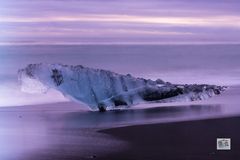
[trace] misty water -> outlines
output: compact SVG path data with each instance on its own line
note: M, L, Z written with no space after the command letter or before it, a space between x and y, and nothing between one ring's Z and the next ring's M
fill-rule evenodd
M199 83L222 85L238 85L240 82L240 66L239 62L240 56L240 45L85 45L81 46L0 46L0 62L1 66L0 71L0 97L4 97L0 101L0 106L16 106L28 104L38 104L50 102L54 102L67 101L62 95L52 91L47 95L40 95L34 96L21 93L17 84L17 73L18 69L23 68L32 63L58 63L72 65L81 65L89 67L110 70L118 73L127 74L129 73L137 77L149 78L154 80L158 78L174 83L188 84ZM54 95L55 99L51 99L52 95Z
M239 116L240 112L240 103L239 99L240 91L240 45L159 45L147 46L115 45L103 46L87 45L85 46L0 46L0 131L0 159L8 160L17 159L40 159L55 158L60 159L66 157L90 159L95 155L99 155L110 152L115 152L121 148L126 148L126 143L115 139L107 135L101 134L95 131L100 129L130 125L152 123L160 123L211 118L217 118L231 116ZM71 65L76 65L80 64L84 66L109 70L119 73L126 74L130 73L134 76L152 79L154 80L158 78L174 83L186 84L200 83L222 85L228 86L228 88L223 94L204 101L196 102L157 104L142 104L126 110L102 113L89 111L86 106L71 102L59 93L53 90L46 94L41 94L33 95L21 92L17 78L17 70L31 63L59 63Z
M27 64L34 63L59 63L72 65L76 65L80 64L87 67L107 69L119 73L125 74L129 73L135 76L154 79L159 78L176 83L204 83L225 84L229 85L234 84L238 84L240 79L239 77L240 69L239 63L240 53L239 55L240 45L151 45L101 45L97 46L93 45L87 45L83 46L0 46L0 61L1 67L0 72L1 78L15 75L19 68L24 68Z

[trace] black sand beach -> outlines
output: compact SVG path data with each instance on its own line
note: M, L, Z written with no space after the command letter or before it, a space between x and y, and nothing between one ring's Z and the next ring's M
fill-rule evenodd
M236 160L240 158L240 131L238 127L240 121L240 117L234 117L230 118L225 118L204 120L158 124L140 125L103 130L99 132L105 133L126 141L129 142L130 146L129 148L121 152L115 154L111 154L99 159L130 160L191 160ZM231 138L232 143L231 146L231 150L227 151L222 151L216 150L216 138L221 138L219 137Z
M0 113L1 116L0 121L1 126L0 139L0 160L85 160L89 159L110 160L121 159L128 160L156 160L210 160L214 159L221 160L235 160L240 158L240 140L238 127L240 120L240 116L220 118L214 118L206 120L196 120L164 122L159 122L172 115L180 117L186 113L200 116L206 112L214 114L219 112L218 106L213 106L213 110L210 106L190 106L166 107L151 109L133 110L102 113L77 110L73 112L74 107L67 109L59 107L57 112L53 106L49 108L44 106L33 108L29 107L2 109ZM216 138L231 138L232 142L231 151L216 151ZM141 119L148 123L137 122ZM158 120L154 119L159 116ZM129 121L127 124L126 119Z

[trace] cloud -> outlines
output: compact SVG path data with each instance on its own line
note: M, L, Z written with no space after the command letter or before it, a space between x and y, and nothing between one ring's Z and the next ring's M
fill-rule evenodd
M99 23L97 22L110 23L128 23L149 24L158 24L167 25L188 26L196 26L217 27L240 27L240 16L224 16L218 17L220 16L208 17L173 17L143 16L119 15L95 15L90 14L90 15L67 16L62 16L40 17L0 17L0 22L3 23L32 23L53 22L92 22Z
M240 35L239 31L240 27L240 12L238 6L240 6L240 2L235 0L224 1L220 0L207 1L173 0L169 1L161 0L151 0L147 1L141 0L124 0L120 1L112 0L103 1L93 0L73 0L69 1L61 0L62 1L50 0L37 1L23 0L19 1L15 0L1 2L2 8L0 12L0 24L1 42L41 42L52 43L56 42L77 43L98 43L94 38L100 41L115 43L119 43L123 41L127 43L136 43L135 39L141 37L141 41L146 43L154 41L159 42L177 42L191 42L193 39L195 43L203 41L208 43L223 42L240 42Z

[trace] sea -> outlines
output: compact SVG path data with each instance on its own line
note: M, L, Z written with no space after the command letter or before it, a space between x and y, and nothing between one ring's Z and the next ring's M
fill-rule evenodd
M113 137L99 133L98 130L109 128L154 123L165 123L227 117L240 116L240 45L214 45L40 45L18 46L0 46L0 159L7 160L30 160L34 159L38 160L55 159L92 159L99 156L110 153L114 153L127 148L129 144ZM18 79L18 70L25 67L29 64L34 64L37 63L57 63L71 65L81 65L92 68L98 68L108 70L122 74L130 74L136 77L140 77L153 80L160 79L173 83L180 84L211 84L227 86L227 90L220 95L203 101L161 104L154 103L137 105L125 110L111 111L105 113L93 112L88 110L87 106L70 101L57 91L51 90L45 94L30 94L21 92L21 88Z
M18 70L25 67L29 64L42 63L57 63L71 65L81 65L92 68L96 68L108 70L122 74L130 74L136 77L140 77L155 80L159 78L165 81L178 84L211 84L233 86L240 84L240 45L39 45L17 46L7 46L0 46L0 98L0 106L17 106L21 105L53 103L58 102L69 101L57 92L52 90L46 95L42 95L34 96L20 92L18 81Z

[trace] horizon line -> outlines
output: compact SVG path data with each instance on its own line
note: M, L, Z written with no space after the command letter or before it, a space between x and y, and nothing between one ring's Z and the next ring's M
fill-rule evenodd
M140 43L1 43L0 41L0 46L65 46L79 46L84 45L82 46L93 45L127 45L240 45L240 42L207 42L198 42L192 43L194 42L188 43L190 42L174 43Z

